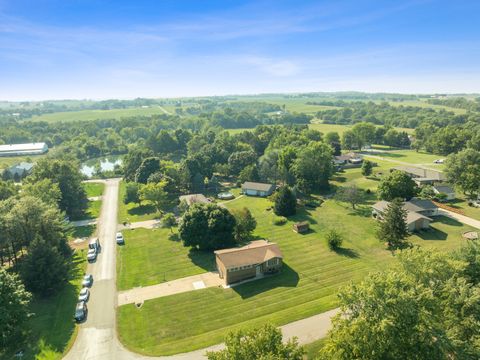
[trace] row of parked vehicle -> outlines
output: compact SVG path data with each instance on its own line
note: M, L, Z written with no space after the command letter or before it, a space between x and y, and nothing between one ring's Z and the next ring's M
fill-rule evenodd
M82 288L79 295L74 317L77 322L81 322L85 320L88 313L88 309L86 304L88 301L90 296L90 292L89 288L93 285L93 275L87 273L82 280ZM89 263L95 262L99 253L101 249L99 239L95 237L90 240L88 247L87 259ZM118 232L116 235L116 243L119 245L124 245L125 241L122 233Z

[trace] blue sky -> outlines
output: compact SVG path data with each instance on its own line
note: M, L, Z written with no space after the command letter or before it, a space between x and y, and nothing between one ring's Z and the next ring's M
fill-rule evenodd
M357 0L347 1L246 1L94 0L0 0L0 100L30 100L35 99L169 97L206 95L241 94L273 92L338 91L346 90L420 93L439 92L480 92L480 1L436 1L420 0L380 1Z

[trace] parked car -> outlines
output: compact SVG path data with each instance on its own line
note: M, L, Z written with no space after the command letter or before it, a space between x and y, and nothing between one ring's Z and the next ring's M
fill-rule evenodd
M90 262L92 262L96 260L97 256L97 250L95 249L89 249L87 255L87 260Z
M91 239L89 243L89 249L96 249L98 252L100 249L100 243L98 238L96 237L95 237Z
M78 299L79 302L87 302L89 298L90 293L88 288L85 287L80 291Z
M93 282L93 276L90 274L86 274L83 278L82 282L82 286L84 287L88 287L92 286Z
M125 242L123 235L121 232L118 232L116 235L116 243L120 245L124 244Z
M75 313L74 317L77 322L80 322L86 319L88 310L85 302L84 301L80 301L82 302L77 303L76 310L75 308Z
M438 160L434 160L433 163L438 164L443 164L445 159L436 159Z

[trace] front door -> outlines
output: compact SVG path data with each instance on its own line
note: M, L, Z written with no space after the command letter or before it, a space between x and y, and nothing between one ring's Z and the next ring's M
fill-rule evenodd
M260 276L262 274L261 269L261 265L257 265L256 268L256 276Z

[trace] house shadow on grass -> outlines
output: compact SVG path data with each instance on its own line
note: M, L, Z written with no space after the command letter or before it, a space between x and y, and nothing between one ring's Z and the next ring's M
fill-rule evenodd
M436 228L432 227L431 227L427 230L416 232L416 235L422 239L423 240L441 240L443 241L447 239L448 235L448 234Z
M371 217L372 215L372 211L371 207L367 206L361 206L356 205L358 206L354 209L350 209L352 210L347 214L350 215L365 217Z
M437 216L433 224L438 223L440 223L451 226L456 226L460 227L464 225L460 222L452 218L445 216Z
M270 290L280 287L296 287L299 281L299 277L298 273L285 263L283 263L282 269L279 273L267 276L261 279L256 280L235 286L231 288L240 295L242 299L246 299L257 295Z
M215 262L215 256L213 252L209 251L202 251L194 249L190 249L188 256L194 264L198 266L207 271L213 271L216 269Z

